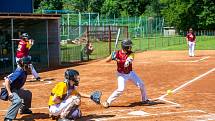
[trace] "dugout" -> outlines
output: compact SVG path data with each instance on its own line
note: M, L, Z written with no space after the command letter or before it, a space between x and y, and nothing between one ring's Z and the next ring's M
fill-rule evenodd
M15 13L0 13L0 74L9 73L15 69L16 68L15 57L18 41L15 39L19 39L21 34L26 31L35 41L35 42L30 51L30 55L32 56L33 65L34 63L36 70L40 70L50 68L48 67L58 66L60 63L60 28L60 15L52 14L41 14L21 13L23 14Z

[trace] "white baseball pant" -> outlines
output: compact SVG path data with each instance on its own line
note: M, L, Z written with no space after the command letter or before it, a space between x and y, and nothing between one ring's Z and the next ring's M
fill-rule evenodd
M127 80L131 80L139 89L140 87L142 101L146 101L148 99L144 85L143 81L140 79L134 71L132 71L128 74L123 74L118 72L117 74L118 78L117 76L118 83L118 87L110 96L107 100L108 104L110 105L112 102L113 101L122 94L123 90L124 91Z
M189 52L189 56L195 56L194 52L195 48L195 42L188 41L190 42L188 42Z
M80 97L78 96L73 96L63 101L59 104L56 104L49 107L49 111L51 115L55 116L59 116L60 114L61 118L65 118L69 113L74 106L80 105Z

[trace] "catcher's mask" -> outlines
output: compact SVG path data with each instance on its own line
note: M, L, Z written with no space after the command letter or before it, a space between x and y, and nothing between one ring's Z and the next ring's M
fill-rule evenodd
M25 57L21 58L18 62L19 66L26 71L30 71L30 69L31 59L28 57Z
M21 39L28 39L29 37L30 36L26 33L23 33L21 37L23 38Z
M74 85L77 86L79 85L79 79L77 79L74 77L79 75L79 72L77 70L71 69L67 69L65 73L65 79L68 84L70 80L73 80L74 81Z
M122 49L128 51L130 51L128 50L132 48L132 41L129 39L124 39L121 43Z

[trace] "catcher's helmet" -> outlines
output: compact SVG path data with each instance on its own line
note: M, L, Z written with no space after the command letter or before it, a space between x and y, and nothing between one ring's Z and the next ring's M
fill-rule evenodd
M67 81L72 80L76 83L73 84L76 86L78 86L79 82L79 80L75 79L75 76L79 75L79 72L77 70L71 69L67 69L65 73L65 78Z
M127 48L132 47L132 41L129 39L124 39L121 43L122 49L129 49Z
M27 33L23 33L22 36L22 38L27 38L28 40L29 36Z

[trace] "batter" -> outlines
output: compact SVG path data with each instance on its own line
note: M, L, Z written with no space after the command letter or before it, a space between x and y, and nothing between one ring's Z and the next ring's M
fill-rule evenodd
M117 63L117 73L118 87L103 104L103 107L108 108L114 100L122 94L125 88L125 87L127 80L130 80L140 89L141 93L141 99L143 104L151 104L151 102L148 98L146 92L143 81L139 78L137 74L132 70L132 63L134 59L134 53L131 51L132 47L132 41L128 39L126 39L122 41L121 44L122 49L112 53L107 59L106 62L110 62L111 60L115 60Z

